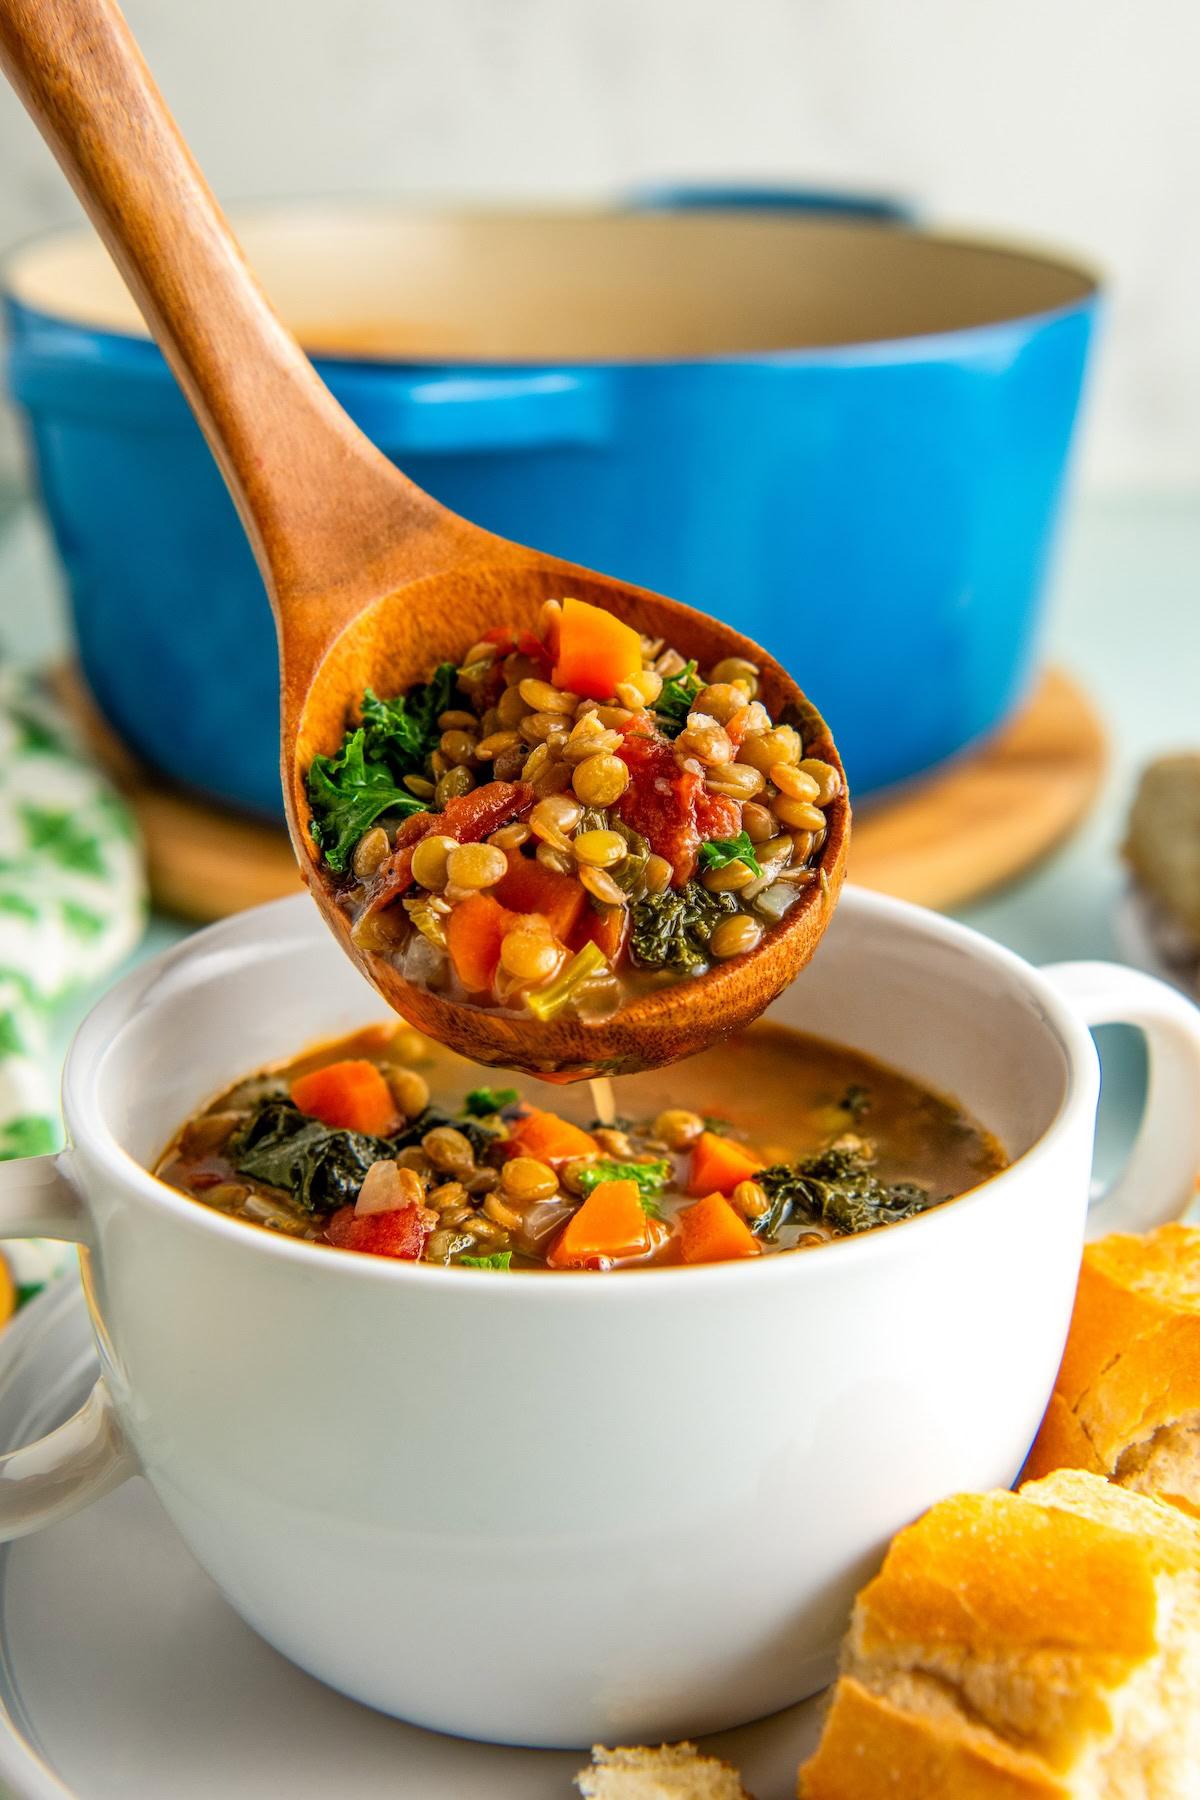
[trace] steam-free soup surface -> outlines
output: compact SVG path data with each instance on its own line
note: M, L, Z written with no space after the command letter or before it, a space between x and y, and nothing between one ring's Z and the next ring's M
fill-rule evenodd
M955 1104L859 1053L769 1023L760 1025L682 1064L586 1089L523 1080L520 1087L481 1085L482 1071L407 1027L374 1027L240 1082L183 1127L157 1166L160 1177L204 1204L268 1230L347 1250L399 1259L500 1269L602 1270L734 1260L811 1250L834 1238L900 1222L957 1196L1006 1165L997 1140Z

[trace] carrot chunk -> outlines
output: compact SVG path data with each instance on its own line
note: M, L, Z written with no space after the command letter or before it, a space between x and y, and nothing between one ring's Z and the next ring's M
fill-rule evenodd
M471 993L484 994L491 991L498 968L502 941L506 933L516 921L516 914L509 911L490 894L481 892L471 895L454 906L446 917L445 928L448 950L458 976L464 987Z
M508 1141L516 1153L552 1163L597 1154L598 1147L594 1138L577 1126L553 1113L535 1109L522 1116L511 1127Z
M611 968L616 969L623 955L630 926L630 916L627 907L615 905L605 905L600 912L589 906L582 916L571 940L571 948L577 950L592 942L600 949Z
M700 1196L717 1191L728 1195L740 1181L752 1178L763 1165L761 1160L735 1141L707 1131L701 1134L693 1150L689 1166L687 1188L688 1194Z
M640 672L642 665L640 637L633 628L605 610L569 598L564 601L553 680L556 685L586 697L604 700L614 695L617 684Z
M545 867L532 858L522 856L518 850L508 852L508 871L491 891L500 904L516 913L538 913L545 917L555 937L562 943L567 943L571 938L587 900L586 890L575 878Z
M761 1253L761 1245L727 1200L720 1193L711 1193L678 1214L679 1235L683 1261L690 1264L720 1262L753 1256Z
M651 1246L649 1221L642 1206L637 1183L631 1180L612 1180L599 1183L562 1230L547 1256L548 1266L559 1269L588 1267L598 1260L633 1257L648 1252Z
M342 1128L374 1136L387 1136L398 1127L399 1114L387 1083L377 1066L364 1059L350 1059L329 1064L300 1077L290 1085L291 1098L300 1111L333 1128Z

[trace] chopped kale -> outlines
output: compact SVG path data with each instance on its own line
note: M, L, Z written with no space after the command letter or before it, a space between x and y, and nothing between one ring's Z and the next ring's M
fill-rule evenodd
M649 1162L621 1162L613 1160L598 1160L590 1163L580 1170L577 1184L585 1195L589 1195L602 1181L631 1180L637 1185L643 1210L652 1218L661 1218L662 1214L657 1202L670 1173L670 1164L665 1160Z
M755 1178L772 1201L769 1210L753 1222L751 1229L759 1236L774 1240L783 1224L799 1215L831 1225L841 1234L854 1234L909 1218L939 1203L928 1191L911 1183L884 1185L856 1152L828 1149L810 1158L761 1170Z
M288 1098L266 1100L230 1142L229 1158L240 1173L287 1191L295 1202L312 1214L326 1214L355 1200L371 1163L395 1153L392 1142L343 1129L333 1129L303 1114Z
M367 688L362 703L362 725L347 732L340 750L333 756L314 756L307 775L307 792L313 816L312 833L329 869L344 874L358 839L384 815L406 815L428 808L402 786L405 776L421 772L440 735L436 719L452 702L456 680L454 664L442 663L429 681L385 702Z
M699 846L699 865L705 870L721 869L737 859L749 866L756 877L762 874L753 843L744 828L734 839L710 839Z
M407 774L420 772L429 753L436 748L440 735L437 717L452 705L457 675L454 664L446 662L439 665L428 683L420 684L389 700L380 700L370 688L365 691L361 709L368 757L388 767L398 782Z
M520 1099L518 1091L514 1088L495 1089L484 1086L472 1090L464 1097L463 1110L472 1117L483 1118L499 1113L503 1107L512 1105Z
M406 814L425 809L424 803L397 786L387 765L365 757L365 733L362 727L348 734L339 752L333 757L319 755L313 758L307 774L307 791L312 813L312 834L330 869L337 873L345 872L357 841L386 813Z
M855 1123L860 1122L871 1109L871 1097L869 1088L862 1084L854 1083L849 1085L838 1103L839 1107L849 1113Z
M418 1145L427 1133L438 1127L451 1127L467 1138L477 1159L482 1157L490 1145L496 1141L497 1134L473 1118L452 1115L431 1105L415 1118L409 1121L388 1140L389 1154L395 1154L398 1150Z
M693 658L678 675L665 679L659 696L654 705L655 718L659 728L666 736L674 738L685 727L688 715L696 696L704 685L697 672L697 663Z
M660 894L645 894L631 906L631 953L635 962L643 967L668 968L682 974L709 962L708 943L718 922L738 909L732 893L711 893L693 879L679 889L668 889Z
M461 1255L458 1260L460 1266L494 1270L507 1270L511 1267L512 1250L496 1251L485 1257L475 1257L467 1255Z

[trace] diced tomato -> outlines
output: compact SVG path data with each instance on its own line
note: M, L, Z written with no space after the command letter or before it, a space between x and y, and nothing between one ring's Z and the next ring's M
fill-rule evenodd
M549 672L554 660L555 646L551 643L545 643L533 632L527 629L518 630L511 626L496 626L486 631L478 641L491 644L507 653L516 651L537 661Z
M414 1201L395 1210L356 1217L353 1205L344 1207L332 1215L325 1227L329 1243L339 1248L401 1260L420 1260L432 1226L432 1216Z
M397 830L394 850L373 879L370 896L363 910L363 920L371 918L399 900L412 884L411 870L413 849L424 837L433 833L451 836L464 843L479 841L529 810L536 796L528 783L493 781L463 796L452 796L441 813L424 812L410 815Z
M523 856L519 849L508 852L508 871L491 891L500 904L516 913L541 913L560 944L570 941L587 901L587 892L575 878L547 868L531 857Z
M388 1084L378 1067L366 1059L348 1059L325 1065L297 1078L290 1086L291 1099L300 1111L334 1129L345 1129L373 1136L387 1136L398 1127L399 1115Z
M694 797L695 822L701 840L734 838L740 833L742 815L740 803L731 797L713 793L701 784Z
M464 795L450 797L440 815L431 815L430 830L454 837L461 843L476 842L518 817L532 806L534 799L533 788L526 782L492 781Z
M695 816L696 793L702 786L701 776L681 766L670 741L656 733L630 732L614 753L629 766L631 781L616 806L623 821L646 838L655 852L673 864L673 885L683 885L694 871L700 838Z

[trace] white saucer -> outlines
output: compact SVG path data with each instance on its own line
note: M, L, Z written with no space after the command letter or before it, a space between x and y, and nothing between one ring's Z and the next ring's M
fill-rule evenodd
M75 1518L0 1550L0 1779L22 1800L371 1800L573 1800L572 1776L587 1755L486 1746L436 1735L372 1712L324 1687L288 1663L240 1621L186 1551L145 1482L134 1480ZM78 1405L95 1375L94 1351L77 1278L73 1274L26 1309L0 1339L0 1450L9 1448L51 1428ZM734 1763L756 1800L792 1800L798 1761L816 1744L821 1706L811 1701L750 1727L709 1740L704 1747Z

